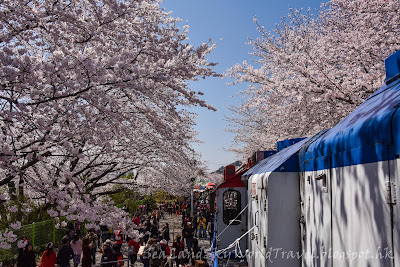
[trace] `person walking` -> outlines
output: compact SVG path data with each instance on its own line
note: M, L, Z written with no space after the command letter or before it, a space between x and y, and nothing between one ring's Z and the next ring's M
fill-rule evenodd
M168 212L171 217L172 215L172 205L170 202L167 204L168 210Z
M198 226L198 237L199 239L206 238L207 238L206 229L206 218L203 216L202 216L197 220Z
M19 252L17 260L17 267L23 267L22 263L23 253L27 244L29 243L29 238L28 240L27 236L22 236L21 240L17 243Z
M161 209L157 209L155 212L155 216L157 220L157 222L159 222L161 218Z
M120 267L123 267L124 265L123 255L121 251L120 252L120 247L115 244L113 247L113 252L115 255L116 260L118 263L116 264Z
M150 230L152 226L151 222L150 221L150 217L147 217L147 218L143 226L144 235L143 239L144 237L144 242L146 245L150 237Z
M162 249L164 253L163 258L163 262L162 266L171 266L168 263L168 257L169 257L171 253L171 249L169 248L168 243L165 239L162 239L160 242L160 243L162 247Z
M136 213L132 220L133 220L133 221L136 225L137 226L139 227L141 223L141 219L139 214L137 213Z
M28 243L25 247L25 248L22 254L22 260L21 262L23 267L36 267L36 262L35 253L34 253L32 244Z
M46 247L46 250L43 252L39 266L42 267L54 267L56 263L56 258L57 260L56 254L54 251L52 242L49 242Z
M205 253L203 249L199 247L198 243L198 239L193 239L193 245L190 256L191 260L192 266L195 266L197 262L197 264L204 264L205 262Z
M91 247L92 249L89 238L85 237L82 241L82 267L91 267L92 263L91 254Z
M174 251L175 256L174 258L177 266L182 265L183 263L183 259L184 255L183 254L184 250L184 246L183 241L181 238L182 237L178 235L173 243L173 246L171 246L175 249L175 253Z
M69 244L69 239L67 238L63 238L62 242L62 246L63 247L59 248L57 255L57 265L58 263L60 267L70 267L70 260L73 259L74 253L72 249Z
M129 259L132 265L137 261L137 254L139 250L140 246L139 240L135 238L132 238L128 243L128 253Z
M79 263L80 265L82 250L82 240L80 240L78 234L75 233L73 236L73 240L71 241L70 245L74 253L73 259L74 267L78 267Z
M154 241L151 246L150 249L150 267L159 267L162 265L164 252L163 247L157 239L154 239Z
M157 241L151 237L147 242L144 250L142 255L140 257L142 264L143 262L144 267L150 267L150 261L151 255L152 255L150 250L152 245Z
M210 246L212 244L213 236L214 227L214 223L212 219L211 218L207 225L207 231L209 235Z
M111 246L107 245L104 248L103 254L101 260L101 266L104 267L112 267L113 265L112 261L113 262L117 261L117 256L115 252L112 248Z
M186 217L186 213L184 209L182 211L182 225L181 223L182 227L185 227L187 218Z
M121 249L123 242L123 238L122 231L120 228L119 230L115 236L115 244L119 251Z
M96 255L98 240L98 238L94 231L94 229L90 229L87 237L88 237L91 244L91 250L92 264L95 265L96 263Z
M81 222L78 220L77 219L74 223L74 231L78 236L80 235L82 222Z
M170 239L169 226L168 222L167 224L166 222L162 229L161 234L162 232L162 239L166 240L167 242L168 243Z
M158 226L156 222L153 222L153 224L150 230L151 235L149 236L152 238L158 238L160 232L159 231Z
M192 224L194 232L194 236L197 236L198 234L198 230L197 232L198 226L198 221L197 223L199 215L200 214L195 213L197 214L194 214L193 218L193 222L192 223L194 224Z
M111 234L109 233L109 229L107 225L102 224L100 225L101 235L101 243L104 243L106 240L111 238Z
M144 215L148 215L148 206L145 204L143 204L143 213Z
M185 240L188 251L190 251L192 247L193 235L193 230L190 222L188 222L185 227L182 231L182 235Z

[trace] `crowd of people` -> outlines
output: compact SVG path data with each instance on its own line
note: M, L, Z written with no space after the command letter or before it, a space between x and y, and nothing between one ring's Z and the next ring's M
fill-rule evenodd
M95 264L95 257L96 249L95 244L97 244L97 237L94 233L94 231L89 231L88 235L80 239L79 235L75 233L70 239L67 235L63 237L61 246L58 247L57 255L54 249L54 245L51 241L47 244L46 248L41 257L39 265L41 267L53 267L57 265L61 267L70 267L72 260L74 267L77 267L80 263L82 267L90 267ZM17 260L17 267L36 267L36 256L32 245L27 237L23 236L21 240L23 244L19 250L19 254Z
M199 246L199 240L209 237L211 243L213 217L206 205L201 205L202 201L197 197L194 208L194 216L192 217L190 211L190 201L183 201L165 202L156 209L150 211L146 205L142 205L132 218L140 235L133 238L123 235L121 230L115 232L102 224L97 231L90 229L86 235L81 235L80 222L71 223L67 224L67 231L58 247L57 254L53 242L49 242L41 257L39 267L46 267L54 266L67 267L76 266L89 267L96 265L96 253L101 252L101 261L97 266L111 267L124 266L124 261L129 260L132 265L136 262L142 263L144 267L177 266L208 266L204 249ZM36 258L32 245L27 238L22 237L17 267L36 267ZM166 217L170 216L182 216L182 231L175 236L175 232L172 241L168 222L160 223ZM121 250L124 242L127 246L127 253L123 254Z
M145 267L166 266L174 266L174 262L178 266L207 266L205 251L199 245L199 239L207 239L207 233L212 238L213 218L207 205L200 205L201 201L198 197L195 202L194 210L195 215L191 218L190 211L190 203L187 201L166 202L160 205L158 209L154 211L148 216L139 212L134 216L133 220L139 228L140 238L132 244L128 243L129 248L136 245L133 255L132 263L139 259ZM164 219L165 214L172 216L182 216L182 231L175 236L172 241L170 238L170 232L168 222L160 226L160 219ZM146 212L146 207L142 207L140 211ZM138 251L142 247L142 251Z

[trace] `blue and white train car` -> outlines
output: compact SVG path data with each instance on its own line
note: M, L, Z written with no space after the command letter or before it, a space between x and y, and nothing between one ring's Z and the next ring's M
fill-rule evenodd
M215 203L216 209L214 227L215 235L212 250L213 266L225 266L228 262L233 263L237 266L242 265L247 265L243 261L247 247L246 238L239 238L246 235L247 227L247 214L246 210L248 206L247 190L241 178L243 173L252 168L254 164L263 159L268 157L277 151L259 151L254 153L253 157L248 159L248 162L236 170L234 165L229 165L225 167L224 176L224 182L217 186L215 190Z
M386 84L333 128L296 143L261 162L242 176L248 181L249 210L248 215L248 228L252 229L248 241L248 256L249 266L286 266L329 267L341 266L400 267L400 208L397 202L400 193L396 188L400 181L400 111L400 51L386 59Z
M299 160L298 153L302 146L306 144L310 139L303 139L299 138L277 142L278 153L262 161L243 175L243 180L247 180L249 205L248 210L248 228L252 230L248 237L248 242L247 259L250 266L266 266L295 267L301 265L301 260L296 254L301 254L300 233L300 223L299 225L301 211L300 204L300 193ZM282 252L290 252L294 253L293 257L290 255L281 255Z
M397 202L399 191L395 189L400 183L399 157L400 153L400 87L400 50L386 60L386 84L359 106L349 115L319 138L303 151L301 159L304 173L302 196L303 203L302 214L305 220L304 238L303 245L306 253L303 259L304 266L332 267L337 266L400 266L400 208Z
M228 259L244 257L238 251L237 246L227 249L236 239L246 232L246 212L242 212L247 203L247 194L245 186L241 180L241 176L248 168L245 166L235 171L235 166L229 165L225 167L224 176L224 182L217 186L215 193L215 199L217 210L215 214L216 247L216 251L220 251L218 257ZM241 240L239 244L238 243L239 248L245 251L246 247L246 243L245 240Z

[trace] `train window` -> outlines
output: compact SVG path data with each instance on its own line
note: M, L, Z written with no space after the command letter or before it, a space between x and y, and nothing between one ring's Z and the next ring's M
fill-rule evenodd
M231 223L232 225L236 225L241 223L240 217L236 218L239 214L241 210L241 195L239 191L233 190L229 190L224 192L223 197L223 220L225 224L227 224Z

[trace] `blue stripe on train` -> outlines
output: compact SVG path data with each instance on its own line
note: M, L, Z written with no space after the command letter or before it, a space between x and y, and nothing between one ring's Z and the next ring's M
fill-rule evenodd
M395 82L391 87L383 86L379 93L374 95L369 98L335 126L311 144L302 158L306 163L308 170L312 170L324 168L328 166L320 166L318 158L331 157L331 167L341 167L394 159L396 154L400 151L399 141L399 128L400 120L398 112L400 100L400 82ZM393 146L394 153L388 153L388 149Z
M383 161L392 160L398 157L394 152L394 146L389 147L388 145L384 144L378 144L374 146L364 147L359 148L337 153L330 156L324 157L320 157L315 159L305 160L304 169L306 171L312 171L349 166L364 164Z

